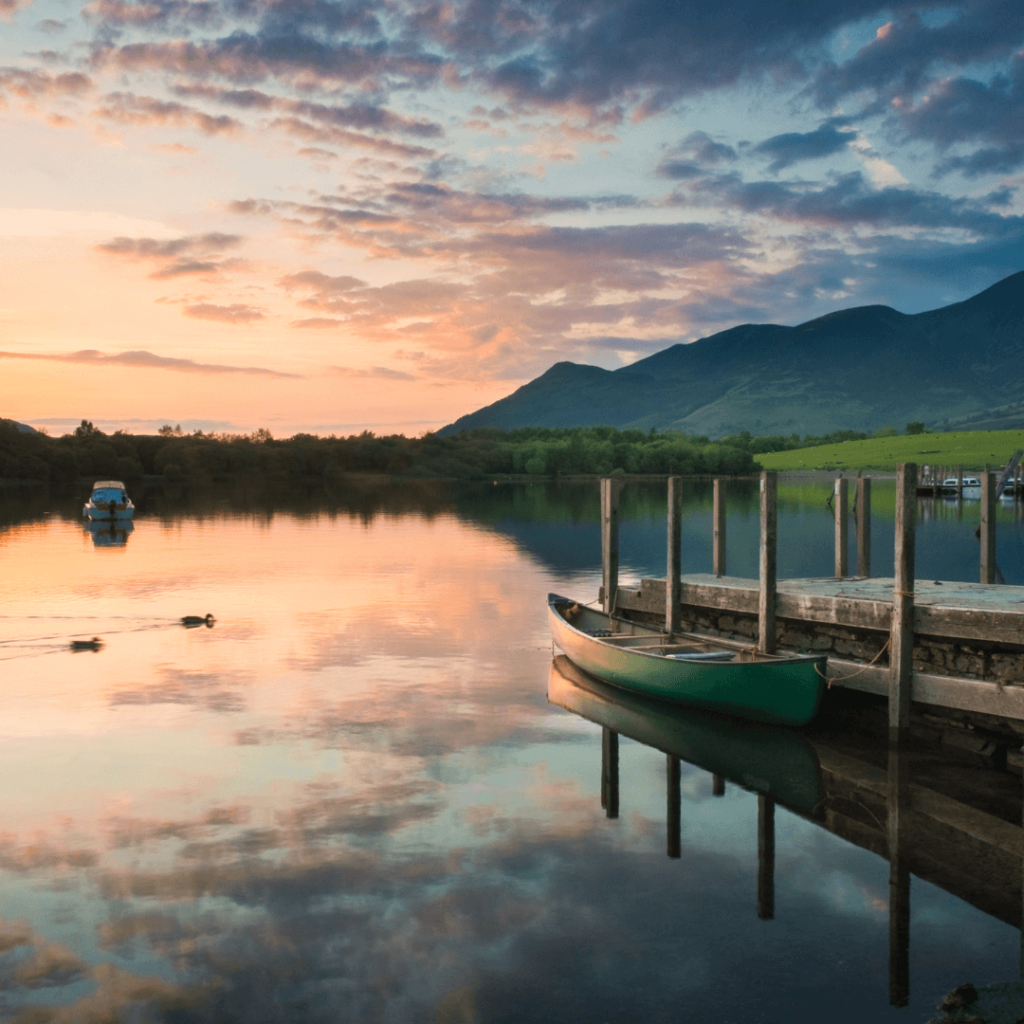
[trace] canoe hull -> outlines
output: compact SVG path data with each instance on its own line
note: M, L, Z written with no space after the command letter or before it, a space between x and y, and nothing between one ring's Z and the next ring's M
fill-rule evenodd
M742 662L700 663L681 661L612 644L590 633L613 628L639 636L658 637L660 632L576 605L571 599L549 594L549 621L554 642L576 666L606 682L643 695L767 723L795 726L807 724L817 712L824 692L827 659L823 656L794 656ZM563 611L575 608L573 623L567 621Z

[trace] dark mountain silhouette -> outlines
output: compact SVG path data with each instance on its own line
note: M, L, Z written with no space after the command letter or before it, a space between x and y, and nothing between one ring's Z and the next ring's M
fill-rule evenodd
M614 372L564 361L502 400L463 417L440 431L443 435L486 426L510 429L528 426L563 427L601 425L679 430L714 437L749 429L752 433L817 434L846 429L871 432L886 424L899 427L916 420L934 426L984 423L989 430L1006 418L1008 427L1020 424L1024 399L1024 272L1018 272L966 301L911 316L885 306L861 306L833 313L794 327L749 324L738 326L690 344L678 344Z
M10 423L22 433L39 433L36 429L26 424L20 423L20 422L4 418L0 418L0 423Z

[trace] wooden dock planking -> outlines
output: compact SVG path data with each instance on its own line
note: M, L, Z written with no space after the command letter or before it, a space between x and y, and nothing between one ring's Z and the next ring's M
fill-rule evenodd
M914 632L939 637L985 640L1024 645L1024 587L920 580L915 581ZM886 632L890 631L894 583L893 578L823 578L778 580L776 616ZM680 583L680 603L742 614L758 614L759 580L709 574L684 574ZM643 579L639 590L620 586L617 609L664 615L664 579Z

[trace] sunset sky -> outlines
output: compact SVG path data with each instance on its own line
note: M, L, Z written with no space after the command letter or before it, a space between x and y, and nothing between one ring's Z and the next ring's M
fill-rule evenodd
M102 428L147 432L169 421L189 430L422 434L503 396L562 359L613 367L743 322L799 323L837 308L881 302L910 314L964 299L1024 266L1024 5L1018 0L901 3L739 0L463 0L411 3L401 0L0 0L0 414L62 434L86 417Z

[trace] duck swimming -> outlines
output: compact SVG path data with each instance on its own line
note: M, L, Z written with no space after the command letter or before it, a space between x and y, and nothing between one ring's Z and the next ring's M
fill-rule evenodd
M212 628L216 618L209 612L205 617L190 615L192 616L185 616L180 619L181 624L188 628L193 628L204 625L208 628Z
M70 645L71 651L91 651L95 652L100 650L103 645L103 641L99 637L95 637L90 640L71 640Z

